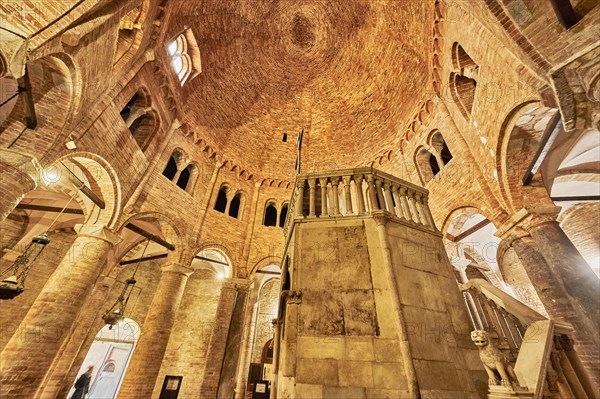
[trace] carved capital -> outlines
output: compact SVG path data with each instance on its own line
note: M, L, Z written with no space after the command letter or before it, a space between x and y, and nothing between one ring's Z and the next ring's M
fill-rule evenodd
M286 304L301 304L302 302L302 291L300 290L283 290L281 294L282 298L286 299Z

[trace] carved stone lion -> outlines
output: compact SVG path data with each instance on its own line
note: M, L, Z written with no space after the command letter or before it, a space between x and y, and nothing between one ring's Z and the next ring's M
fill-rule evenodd
M501 385L507 386L511 386L511 381L518 385L518 380L511 365L509 363L505 356L491 340L488 333L483 330L475 330L471 332L471 339L479 349L480 358L483 363L489 378L488 383L490 385L500 385L497 378L499 374L501 381Z

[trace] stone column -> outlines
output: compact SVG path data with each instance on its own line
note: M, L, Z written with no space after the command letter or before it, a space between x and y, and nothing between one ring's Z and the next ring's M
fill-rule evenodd
M387 210L386 207L386 203L383 192L382 187L382 182L379 178L375 180L376 192L379 203L380 204L379 209L383 210Z
M375 190L374 177L372 174L368 174L366 177L368 187L369 197L369 198L371 202L371 213L372 211L380 209L377 204L377 196Z
M312 178L314 179L308 179L309 189L309 217L313 218L316 217L316 202L315 197L316 183L316 179Z
M344 187L344 191L346 206L346 210L347 214L353 214L352 202L351 197L351 177L349 176L345 176L343 177Z
M573 335L577 351L588 374L597 384L600 368L597 362L600 351L598 319L599 298L599 280L560 228L554 218L559 210L554 207L522 209L500 228L496 234L514 249L539 297L551 319L570 323L574 328Z
M119 237L102 225L76 225L78 236L67 253L51 276L24 318L19 327L20 334L14 334L0 355L0 397L7 399L17 399L33 397L51 366L65 339L71 339L72 329L81 307L103 267L106 256L113 246L120 241Z
M333 201L333 215L336 216L340 215L339 202L339 193L338 189L339 183L339 177L332 177L331 180L332 187Z
M3 221L15 208L26 194L37 187L38 178L41 172L41 169L36 159L25 154L5 149L0 149L0 221Z
M363 180L363 176L361 175L356 175L355 174L354 179L356 185L357 205L357 215L362 215L365 211L365 207L363 193L363 185L362 187Z
M246 307L246 313L244 323L244 332L241 347L236 380L235 395L234 399L244 399L246 391L247 380L252 353L253 334L256 327L253 322L257 309L259 289L253 290L251 285L249 288L249 301Z
M303 215L303 203L304 189L305 181L303 180L298 182L297 189L297 195L295 204L292 205L296 208L294 208L294 217L302 217Z
M162 273L143 325L139 339L135 348L121 387L118 394L118 399L133 398L146 399L151 397L161 365L180 303L184 292L188 277L194 272L190 268L177 263L170 263L161 267Z
M320 191L321 201L321 213L320 217L323 217L328 216L327 199L327 190L328 178L319 178Z
M43 391L39 394L39 399L53 399L59 397L66 397L86 356L89 349L95 338L97 331L97 325L106 306L106 297L116 281L113 277L100 276L96 282L83 306L75 325L72 338L64 342L62 347L53 364L51 372L47 374L46 378L43 384Z
M408 200L407 195L408 197L408 191L406 187L400 187L400 201L402 210L406 220L413 222L413 218L410 206Z
M396 213L395 207L394 204L394 200L392 199L391 190L391 185L389 182L385 181L383 185L383 186L385 190L384 195L387 203L388 209L389 212L395 215Z

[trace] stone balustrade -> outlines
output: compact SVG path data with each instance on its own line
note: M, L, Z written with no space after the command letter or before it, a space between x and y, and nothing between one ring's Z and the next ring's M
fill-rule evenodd
M362 168L303 174L297 176L294 189L290 203L290 212L285 225L284 230L287 235L294 220L303 219L341 218L370 216L375 211L385 211L403 222L437 232L428 204L428 190L372 168Z

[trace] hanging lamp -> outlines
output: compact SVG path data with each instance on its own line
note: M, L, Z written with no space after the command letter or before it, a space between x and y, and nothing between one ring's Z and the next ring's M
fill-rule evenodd
M125 284L119 296L111 308L106 311L102 318L107 325L109 325L109 329L123 321L125 317L125 311L133 290L134 290L136 282L135 276L138 270L147 248L150 240L147 241L141 256L138 260L137 264L132 276L125 281Z
M0 299L12 299L24 292L26 279L31 268L46 246L50 241L48 237L48 233L73 199L77 194L76 190L69 200L56 217L45 232L39 235L34 236L22 254L18 256L12 264L0 274L0 278L4 278L0 282Z

